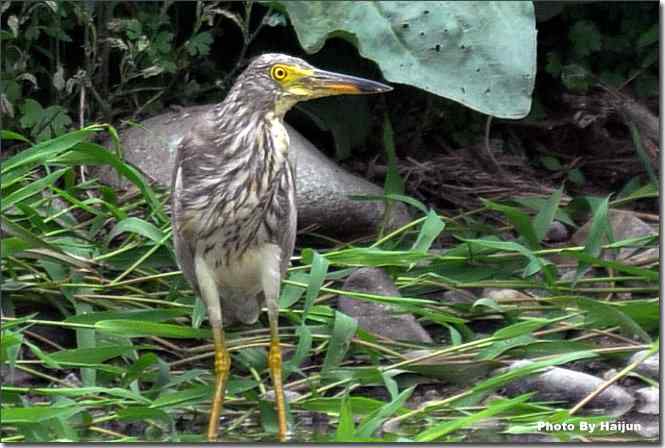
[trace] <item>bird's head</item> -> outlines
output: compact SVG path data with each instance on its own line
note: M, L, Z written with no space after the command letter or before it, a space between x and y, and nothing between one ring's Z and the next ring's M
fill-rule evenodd
M318 69L301 59L282 54L270 53L256 57L248 66L238 80L244 92L250 92L256 97L261 96L266 100L271 101L278 109L287 110L297 102L328 96L347 94L370 94L391 91L392 87L373 81L361 78Z

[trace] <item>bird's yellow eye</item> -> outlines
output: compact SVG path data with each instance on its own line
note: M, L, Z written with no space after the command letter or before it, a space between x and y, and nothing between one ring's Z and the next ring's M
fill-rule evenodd
M287 68L282 65L275 65L270 69L270 74L272 78L278 81L284 80L287 76L288 72L287 73Z

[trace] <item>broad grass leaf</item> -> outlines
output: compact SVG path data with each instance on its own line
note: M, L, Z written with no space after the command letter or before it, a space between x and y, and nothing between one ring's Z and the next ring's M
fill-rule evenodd
M443 325L452 324L463 324L467 322L466 319L455 316L448 312L438 309L426 308L418 304L410 304L406 302L398 305L401 309L401 311L408 312L418 315L432 321Z
M540 340L524 346L518 347L514 347L511 352L511 355L521 359L522 358L529 358L570 353L572 351L577 351L577 352L593 350L596 346L590 343L581 341L559 340Z
M67 172L71 168L63 168L38 179L35 181L28 184L17 190L6 195L4 195L1 206L2 212L5 212L17 203L43 191L48 189L49 186L54 183Z
M354 414L352 410L352 406L347 393L341 400L341 404L339 404L339 421L335 436L335 442L353 442L353 438L355 431L355 426L353 418Z
M72 406L55 407L51 406L47 407L42 406L36 407L2 407L1 414L2 424L7 425L24 423L33 424L41 423L48 420L56 418L68 418L84 410L81 406L76 405Z
M171 338L198 339L205 339L210 338L212 334L210 330L206 329L198 329L190 327L178 325L157 323L147 321L133 320L121 320L115 319L99 321L95 323L95 328L100 331L108 333L120 335L126 337L140 337L155 336Z
M16 254L23 252L28 249L36 247L29 242L15 237L11 237L0 240L0 258L5 259Z
M658 198L659 196L658 188L656 183L651 182L630 193L624 197L622 197L611 202L611 205L614 207L630 202L640 199L651 198Z
M71 316L65 319L64 322L69 323L84 324L93 325L100 321L113 320L121 320L140 321L157 322L170 319L177 317L186 316L190 314L191 310L185 306L181 308L167 308L139 310L117 311L105 311L82 314Z
M540 249L539 239L529 216L517 208L500 204L484 199L483 204L490 209L497 211L505 215L506 217L516 229L519 235L523 237L531 249L536 250Z
M345 396L341 397L322 397L310 398L297 404L299 409L317 412L336 414L340 413L341 406L346 402L354 416L367 416L386 405L385 401L380 400L363 396ZM396 412L401 415L409 411L405 408L401 408Z
M84 141L91 135L102 130L102 127L94 125L77 131L70 132L61 136L37 144L28 149L18 153L2 163L1 172L3 176L7 173L15 169L24 165L30 165L32 166L43 163L70 149L76 145Z
M314 301L318 296L320 290L324 283L329 264L328 260L315 251L312 251L311 259L311 268L307 288L305 294L305 303L303 309L303 322L304 322L311 307Z
M422 225L416 241L411 249L412 251L419 252L424 254L427 253L433 243L445 227L445 223L441 219L437 213L431 210L428 213L426 218Z
M590 229L584 247L584 253L591 257L599 257L601 253L601 248L604 236L611 232L611 228L608 219L608 212L609 196L597 203L593 215ZM582 276L590 264L581 259L579 259L575 277L574 278L573 286Z
M343 313L336 311L333 326L333 331L322 367L322 374L324 374L341 363L351 343L351 341L356 332L357 326L357 321Z
M659 329L660 325L660 302L658 298L653 299L641 300L634 300L618 303L614 303L615 308L620 311L630 318L647 331L655 331Z
M173 392L169 389L155 400L150 407L155 408L166 408L185 404L192 405L203 401L210 398L212 391L211 385L199 385L190 388L175 392Z
M659 281L659 275L658 271L625 264L621 262L606 260L591 256L584 252L563 250L561 254L567 256L577 258L580 262L586 266L594 265L612 269L619 272L624 272L633 275L641 277L646 281Z
M150 419L155 420L171 421L174 417L160 409L144 406L134 406L121 409L117 412L117 417L119 421L136 421L143 422Z
M555 280L552 274L551 270L545 269L546 261L541 258L536 256L531 250L513 241L499 241L480 239L462 239L464 242L475 245L504 252L518 252L524 256L532 263L541 269L548 284L553 284ZM523 275L524 277L528 271L531 274L537 272L530 268Z
M491 360L451 361L450 360L433 358L433 359L407 365L401 368L406 371L416 373L423 376L437 379L450 384L467 386L485 377L494 369L500 366L499 362Z
M57 261L63 261L73 266L80 268L87 268L90 266L85 261L75 258L70 255L65 253L62 249L54 245L35 235L30 231L22 226L8 219L4 216L0 216L0 222L5 231L13 236L22 240L26 243L34 248L39 248L41 255L53 258Z
M0 139L3 140L10 140L21 141L25 143L32 144L32 142L27 138L21 134L8 130L0 130Z
M395 400L399 394L399 389L397 383L393 378L395 372L388 372L382 371L381 374L385 385L390 395L391 400Z
M352 248L338 251L330 254L326 254L326 258L331 264L345 266L371 267L394 266L409 266L423 259L427 258L427 254L411 251L392 251L375 248Z
M631 318L623 312L615 305L584 297L576 297L572 298L551 298L550 301L556 303L568 304L572 302L576 303L577 307L587 312L585 315L585 326L592 328L604 328L618 325L626 336L630 337L637 336L646 343L651 343L651 337Z
M559 189L555 190L549 198L545 202L543 206L533 220L533 225L536 237L539 242L543 240L558 211L563 188L562 186Z
M462 428L468 427L478 422L503 412L507 411L520 404L528 400L532 394L526 394L511 399L503 400L496 400L490 403L485 410L450 421L445 421L423 431L418 434L414 439L418 442L431 442L440 438L452 432Z
M411 387L403 391L394 399L391 402L380 408L366 417L359 423L355 436L360 438L371 437L381 426L385 421L396 413L401 409L406 401L411 395L415 387Z
M8 350L12 348L17 345L21 344L23 340L23 335L9 331L3 330L2 335L0 339L0 361L5 362L8 358Z
M280 308L287 309L300 300L306 289L302 287L290 284L284 284L282 287L280 297ZM308 284L309 274L302 272L296 272L289 276L288 280L295 282Z
M497 330L493 335L494 338L499 339L504 339L513 338L531 333L553 322L549 320L529 320L510 325Z
M550 198L534 197L518 197L511 200L521 205L536 211L538 213L544 208L546 208L548 203L553 199L551 195ZM578 227L574 220L571 217L567 209L557 207L554 217L554 219L574 228ZM554 196L557 193L553 193Z
M104 394L114 397L124 398L139 403L150 403L150 400L130 390L118 387L109 388L96 386L97 387L60 387L38 388L32 388L31 393L45 396L80 397L84 397L93 395Z
M61 368L58 362L52 358L49 354L41 350L41 348L33 344L26 340L25 339L24 343L32 352L38 359L44 363L44 366L55 369Z
M146 200L150 205L154 212L165 222L169 221L154 191L146 181L144 177L137 169L123 161L116 155L100 145L92 143L83 142L79 144L70 152L59 158L57 162L75 165L110 165L119 173L139 188Z
M156 243L161 242L165 237L164 232L155 226L155 225L137 217L129 217L117 223L115 227L110 231L107 240L107 244L118 235L126 232L138 234L149 239Z
M284 376L288 377L290 373L298 369L301 364L309 354L312 347L312 334L310 328L303 324L296 329L296 337L298 341L294 354L284 365Z
M507 351L517 347L528 345L537 341L534 337L528 334L524 334L522 335L497 341L482 350L476 355L476 359L483 360L491 360L496 358Z
M603 238L610 230L608 219L609 195L599 203L594 212L589 233L585 242L585 253L596 258L600 255Z
M159 358L153 353L147 353L143 355L130 366L127 369L125 374L122 379L122 384L126 387L135 380L139 379L143 372L150 367L159 363Z
M581 359L593 358L599 355L591 351L578 351L576 352L568 352L556 357L544 360L533 362L510 370L481 382L473 387L469 392L474 393L492 391L512 381L535 373L549 367L567 363Z
M102 347L81 348L65 350L50 353L50 357L57 362L63 364L74 364L78 365L93 364L97 364L102 363L110 359L123 355L137 348L133 346L108 346Z

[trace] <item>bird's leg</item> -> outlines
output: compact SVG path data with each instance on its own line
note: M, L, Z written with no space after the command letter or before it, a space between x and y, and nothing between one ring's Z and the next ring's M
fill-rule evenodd
M279 314L279 294L281 281L280 268L280 263L281 249L275 245L269 245L265 247L262 269L262 275L261 279L264 296L269 318L270 332L270 347L268 357L268 364L273 382L276 406L278 418L278 439L283 442L287 437L286 409L283 386L281 348L280 346L278 320Z
M268 364L272 378L274 389L275 400L278 418L278 437L280 441L285 441L287 435L286 412L282 375L282 361L278 327L278 309L273 312L270 311L271 307L268 305L270 330L270 347L268 359Z
M228 352L225 346L223 329L221 324L216 326L211 319L211 324L214 338L215 356L215 383L208 427L208 441L216 441L219 430L219 423L220 415L224 399L226 384L231 364L231 360Z
M215 383L212 401L212 406L209 420L207 437L211 442L216 440L219 432L219 419L224 399L226 383L231 365L231 358L226 348L222 322L222 312L217 285L211 272L203 259L197 256L195 259L195 272L202 300L206 303L208 311L208 317L213 333L215 353Z

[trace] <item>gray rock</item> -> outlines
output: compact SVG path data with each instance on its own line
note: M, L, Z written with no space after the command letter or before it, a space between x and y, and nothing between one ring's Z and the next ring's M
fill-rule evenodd
M612 229L612 234L615 241L617 241L651 235L658 235L657 230L637 217L632 213L628 211L618 210L610 210L608 213L608 220ZM573 236L571 240L574 245L584 245L590 231L592 220L590 220L581 227ZM640 251L640 248L625 247L620 249L617 256L617 260L625 260ZM604 254L604 258L608 259L608 254ZM648 250L658 252L654 248ZM603 242L608 243L605 237Z
M301 397L303 395L298 392L289 390L285 390L284 393L285 400L288 402L291 402ZM264 398L267 401L275 401L275 393L273 389L266 391Z
M388 305L355 299L348 296L340 296L338 300L338 309L344 313L356 319L360 327L366 331L394 340L398 340L431 343L432 339L425 329L417 322L413 315L407 314L395 314L400 311ZM389 275L383 269L373 268L360 268L351 274L344 283L345 290L388 296L401 296Z
M545 236L545 240L552 243L563 242L567 241L570 237L568 230L564 224L558 221L553 221L547 231Z
M349 199L349 195L383 195L383 189L345 170L328 158L299 133L287 124L291 144L289 157L296 160L297 170L296 178L298 215L300 228L316 225L320 232L336 235L366 235L376 232L383 222L384 204L379 201L362 201ZM153 182L162 187L170 186L176 147L187 132L214 105L202 105L165 113L143 121L140 125L126 129L120 135L124 159L140 170ZM405 204L395 203L387 227L393 229L408 223L410 219ZM100 179L106 183L119 188L126 188L131 185L109 167L103 167L100 171ZM111 148L111 143L107 141L106 146Z
M443 296L442 302L446 304L459 304L472 305L477 299L473 294L468 291L464 290L449 290L444 293Z
M602 378L606 381L607 381L613 378L619 372L615 369L609 369L603 373Z
M659 415L642 414L637 412L631 412L622 418L622 422L628 427L632 428L635 433L644 438L652 439L659 437L660 418Z
M558 367L552 367L543 372L518 379L508 384L503 390L506 395L513 396L534 391L537 399L547 401L564 401L570 404L575 404L593 392L604 383L603 379L584 373ZM617 417L623 415L631 409L635 402L635 398L618 385L614 384L610 386L593 399L584 407L586 411L601 412L607 415ZM516 369L532 362L525 360L512 363L509 369Z
M518 290L506 288L485 288L482 292L481 297L488 298L493 300L498 303L507 302L507 303L522 302L535 302L534 298L523 292Z
M638 373L642 374L654 379L659 379L659 354L658 352L645 359L636 367L634 371ZM628 362L630 364L642 358L646 355L647 351L640 351L631 356Z
M74 372L69 372L66 376L63 381L69 385L69 387L75 388L82 387L83 384L81 380L78 375Z
M30 385L33 380L33 376L25 372L16 368L11 368L8 363L4 363L0 365L0 378L2 376L3 384L7 385L16 386L25 386Z
M653 387L644 387L635 391L637 402L635 407L635 411L644 414L651 414L655 415L659 414L659 388Z

